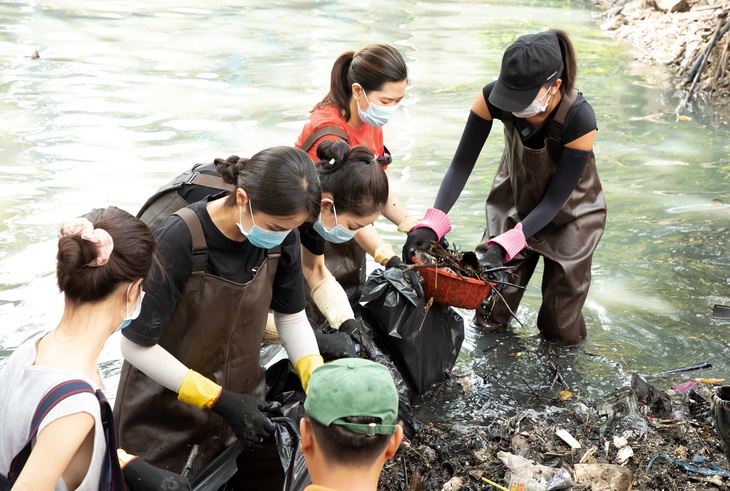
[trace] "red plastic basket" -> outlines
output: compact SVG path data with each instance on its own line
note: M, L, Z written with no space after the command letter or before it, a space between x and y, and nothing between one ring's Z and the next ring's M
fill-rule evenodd
M466 309L476 309L488 294L493 284L484 281L466 277L462 278L445 270L434 267L421 267L415 269L423 278L423 287L426 298L433 298L436 302Z

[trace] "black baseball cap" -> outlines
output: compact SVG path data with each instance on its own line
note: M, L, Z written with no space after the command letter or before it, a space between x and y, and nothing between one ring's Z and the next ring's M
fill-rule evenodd
M523 35L507 48L503 55L500 74L496 83L489 97L489 102L503 111L514 112L523 110L533 101L542 86L557 79L563 70L562 56L557 35L552 31L545 31L535 34Z

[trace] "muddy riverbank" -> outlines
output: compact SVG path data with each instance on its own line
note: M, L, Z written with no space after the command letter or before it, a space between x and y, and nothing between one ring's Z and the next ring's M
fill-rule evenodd
M686 116L697 105L707 105L718 106L725 115L722 119L727 120L727 111L730 107L730 18L730 0L596 0L595 4L603 11L600 15L602 21L601 28L615 37L632 45L637 59L653 64L665 66L673 72L674 84L679 92L678 117Z

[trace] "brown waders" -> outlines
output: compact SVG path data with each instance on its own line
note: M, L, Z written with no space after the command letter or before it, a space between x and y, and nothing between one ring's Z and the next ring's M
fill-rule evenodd
M205 273L207 247L199 219L192 210L185 208L178 212L190 229L193 240L193 272L158 343L185 365L233 392L248 394L265 400L266 392L264 373L259 364L260 345L272 296L272 288L280 254L277 248L271 251L250 282L244 284L236 283ZM177 400L177 394L160 385L125 361L122 368L115 406L115 411L121 447L131 454L140 455L153 465L178 473L182 472L194 444L200 447L189 475L194 476L234 441L235 437L224 419L209 410L197 408ZM262 455L272 456L274 472L277 463L281 481L273 485L270 489L281 489L283 474L273 439L264 450L244 451L239 458L239 476L243 484L234 489L267 489L256 478L277 479L276 473L269 470L258 458ZM246 466L251 467L249 477Z
M538 329L547 340L563 345L575 345L586 337L585 322L581 311L587 296L590 283L592 255L603 233L606 217L606 206L594 159L593 153L579 182L555 218L545 227L527 241L527 247L507 264L515 275L509 282L524 286L528 284L539 258L543 257L542 303L539 310L537 322ZM578 94L574 89L570 95L564 95L556 115L550 125L544 148L535 150L524 146L513 119L504 119L505 150L486 203L487 226L481 243L475 250L485 252L488 240L511 229L525 218L541 201L562 154L563 147L560 140L565 118ZM506 286L501 293L504 301L495 295L486 299L475 313L475 323L485 330L495 330L509 323L511 315L507 306L515 313L525 290Z

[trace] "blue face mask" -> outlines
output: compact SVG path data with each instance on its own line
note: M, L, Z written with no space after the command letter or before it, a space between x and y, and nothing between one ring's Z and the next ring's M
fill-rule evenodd
M254 226L248 231L242 226L242 207L239 207L239 222L236 224L243 235L256 247L267 249L271 249L281 244L284 240L291 230L279 231L273 231L261 228L256 225L253 216L251 201L249 198L249 209L251 218Z
M140 293L140 297L137 305L131 315L128 312L128 306L127 309L127 316L118 327L115 332L123 329L130 325L131 321L137 318L141 312L141 308L145 293L143 290ZM127 290L126 297L124 298L128 298L129 294L131 288L134 283L130 283Z
M335 219L336 226L330 230L327 230L321 220L321 212L319 218L313 225L314 230L327 241L333 243L337 243L337 244L346 242L352 239L356 234L358 230L349 230L339 224L335 208L333 203L332 209Z
M368 103L368 107L367 110L363 112L360 108L359 102L357 105L358 114L361 120L367 124L372 126L379 127L385 125L389 120L398 107L398 104L391 106L385 106L377 105L369 101L363 88L363 95Z

